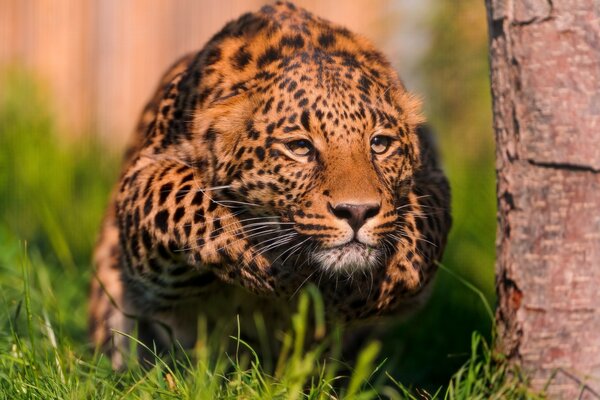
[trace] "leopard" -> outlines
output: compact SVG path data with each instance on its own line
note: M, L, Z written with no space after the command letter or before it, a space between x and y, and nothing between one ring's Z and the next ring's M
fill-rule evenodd
M394 320L421 307L428 298L451 225L449 182L441 167L433 135L424 118L419 97L409 92L386 57L367 39L289 2L276 2L228 23L200 50L181 57L166 71L142 113L125 152L120 176L111 196L94 253L94 276L90 289L89 328L92 343L110 356L114 369L124 366L132 334L147 348L165 350L175 342L184 348L193 348L201 326L215 332L235 320L250 341L258 334L251 324L258 311L268 323L270 333L286 327L299 291L311 284L319 290L328 324L341 323L351 327L369 326L369 321Z

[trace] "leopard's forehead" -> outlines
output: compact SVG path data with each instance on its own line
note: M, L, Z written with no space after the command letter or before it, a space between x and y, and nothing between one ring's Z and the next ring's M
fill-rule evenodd
M230 23L210 41L196 61L198 68L195 79L198 84L196 104L203 108L222 102L241 93L249 92L260 96L267 93L281 98L264 100L274 102L270 105L281 110L286 105L278 102L295 99L297 108L310 106L310 95L326 97L330 104L335 102L347 108L361 102L384 111L386 107L394 106L398 114L416 107L407 99L398 99L398 94L406 93L404 87L386 59L369 41L342 27L318 17L289 3L278 3L272 6L266 6L256 13L250 13Z

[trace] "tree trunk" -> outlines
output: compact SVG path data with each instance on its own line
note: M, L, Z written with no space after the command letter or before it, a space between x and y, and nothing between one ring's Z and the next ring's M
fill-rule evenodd
M540 390L547 384L549 397L569 399L597 399L600 392L600 2L596 0L486 0L490 31L491 77L497 152L498 204L497 271L499 348L530 377L532 388Z

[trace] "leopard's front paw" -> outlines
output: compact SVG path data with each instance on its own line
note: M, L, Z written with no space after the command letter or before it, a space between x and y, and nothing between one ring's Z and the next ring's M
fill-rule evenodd
M219 266L215 272L219 278L228 283L239 285L253 292L261 294L268 294L274 292L274 286L271 268L271 262L266 254L256 248L250 240L249 235L244 229L239 218L227 213L219 213L215 216L221 220L227 220L215 233L207 235L213 240L206 242L201 250L201 258Z

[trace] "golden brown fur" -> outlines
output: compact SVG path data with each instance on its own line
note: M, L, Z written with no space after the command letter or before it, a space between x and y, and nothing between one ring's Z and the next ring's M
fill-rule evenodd
M203 314L213 326L237 313L247 316L258 310L271 315L274 322L285 318L290 297L310 281L321 289L330 318L351 321L395 313L412 307L433 277L436 261L441 257L450 225L448 183L439 168L415 98L408 93L387 61L369 42L344 29L287 3L278 3L229 23L198 53L184 57L166 73L152 101L147 106L125 160L123 172L105 220L95 256L98 280L92 284L90 316L92 339L112 354L115 366L121 365L121 355L113 349L126 349L125 341L117 336L111 347L111 330L131 332L134 322L122 313L141 319L140 335L146 342L167 346L169 340L152 321L157 320L169 325L185 346L194 342L196 317Z

